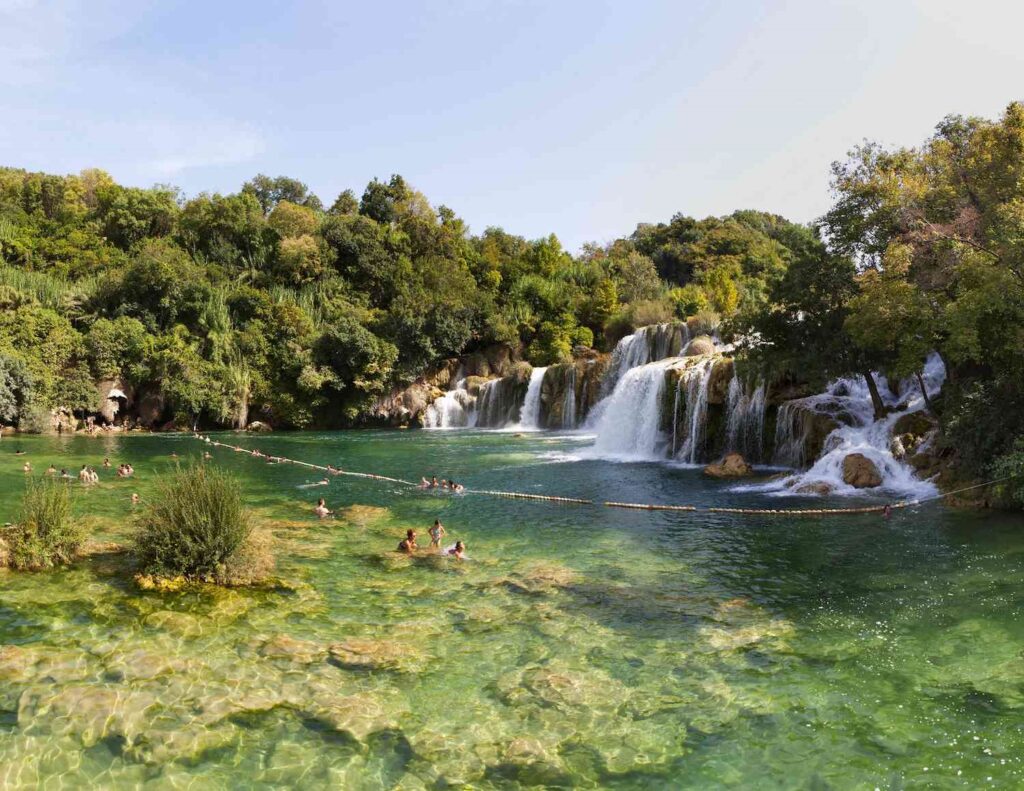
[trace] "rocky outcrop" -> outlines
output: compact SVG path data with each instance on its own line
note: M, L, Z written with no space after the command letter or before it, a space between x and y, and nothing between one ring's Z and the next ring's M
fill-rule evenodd
M272 427L267 423L259 421L253 421L246 426L246 431L253 433L266 433L272 431Z
M858 488L873 488L881 485L883 480L882 476L876 465L864 455L859 453L853 453L846 456L843 461L843 479L846 484Z
M753 467L747 463L741 454L737 453L730 453L718 462L706 466L703 471L705 475L716 478L733 478L749 476L753 473Z
M701 356L715 353L716 349L714 341L709 336L698 336L689 342L681 354L688 357L697 356Z

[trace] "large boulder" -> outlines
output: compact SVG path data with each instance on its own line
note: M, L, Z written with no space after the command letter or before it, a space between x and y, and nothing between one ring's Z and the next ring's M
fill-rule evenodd
M716 478L731 478L747 476L753 474L753 467L738 453L729 453L723 459L718 462L710 464L704 468L704 474Z
M882 476L877 466L872 461L862 454L858 453L853 453L846 456L843 461L843 479L845 483L856 488L873 488L881 485L883 481Z
M260 421L253 421L246 426L246 431L254 433L266 433L272 431L272 427L267 423Z
M932 430L936 425L936 421L924 411L920 410L901 416L895 423L893 427L893 434L899 436L908 434L917 437L922 437Z
M698 336L689 342L683 351L683 356L689 357L713 354L716 350L714 342L709 336Z
M723 358L715 361L713 365L708 383L707 398L709 404L717 405L726 403L730 384L734 376L734 361L730 358Z

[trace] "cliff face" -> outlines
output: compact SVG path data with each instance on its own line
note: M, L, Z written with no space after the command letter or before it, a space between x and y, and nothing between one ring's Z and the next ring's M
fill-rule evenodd
M411 384L398 387L376 400L363 415L363 423L399 427L422 425L423 416L428 406L448 391L454 389L458 381L465 379L467 388L473 397L477 396L483 384L492 379L512 375L518 363L518 356L510 346L496 345L461 358L450 358L439 365L426 371Z

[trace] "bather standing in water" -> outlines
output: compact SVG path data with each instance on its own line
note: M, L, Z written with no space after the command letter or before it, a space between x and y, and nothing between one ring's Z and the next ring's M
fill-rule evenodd
M430 547L435 548L440 548L440 541L446 533L446 531L439 519L435 519L434 523L429 530L429 534L431 539L430 543Z
M327 517L333 515L333 512L327 508L324 498L319 498L315 511L318 517L322 519Z

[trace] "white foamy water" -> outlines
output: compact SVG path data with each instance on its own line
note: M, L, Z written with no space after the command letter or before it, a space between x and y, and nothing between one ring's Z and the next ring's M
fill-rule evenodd
M541 403L541 389L546 367L532 368L532 370L521 412L519 421L514 428L518 430L539 430Z
M581 455L591 458L605 458L619 460L664 460L669 439L661 429L661 400L665 390L667 368L678 362L675 357L629 369L619 379L611 395L596 407L592 426L598 438L591 448L581 451Z
M851 423L833 430L825 440L822 454L810 468L784 480L734 487L734 491L763 491L794 495L802 488L823 483L835 494L864 494L878 491L909 498L927 497L939 493L935 484L916 478L912 467L894 456L891 449L893 426L901 417L924 409L925 403L915 378L901 383L896 394L890 393L884 379L878 378L879 388L888 407L904 405L876 422L868 386L862 377L834 381L824 393L790 403L790 409L806 409L839 416ZM860 453L875 464L883 479L882 485L876 489L859 490L843 482L843 461L850 453ZM937 395L944 383L946 372L940 356L933 354L928 358L922 374L929 397ZM784 456L796 443L781 435L777 439L777 445ZM791 420L780 424L783 434L796 422Z

